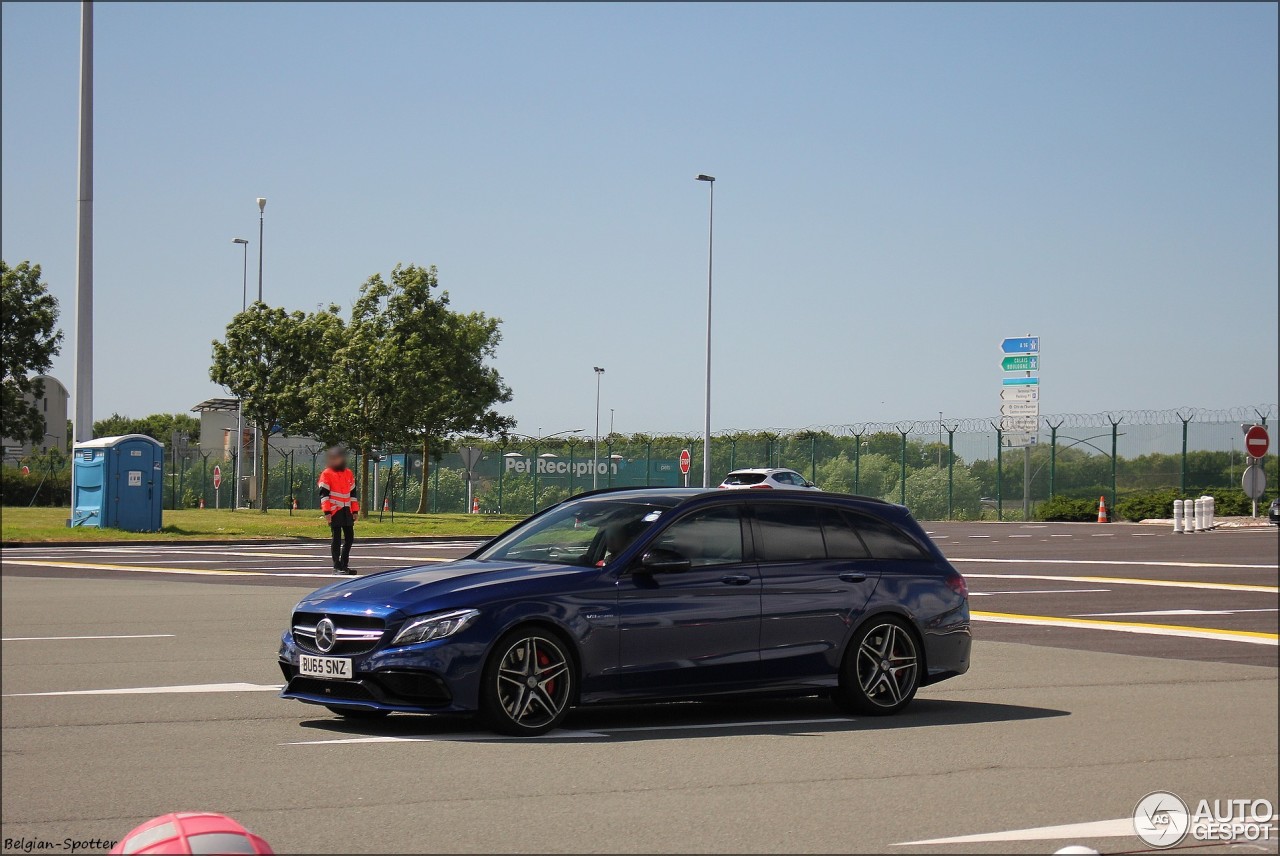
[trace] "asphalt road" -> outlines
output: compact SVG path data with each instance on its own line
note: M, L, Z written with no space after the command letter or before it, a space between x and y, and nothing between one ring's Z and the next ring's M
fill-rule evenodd
M39 841L114 839L146 818L180 809L224 810L267 838L279 852L598 851L1050 852L1076 842L1110 853L1142 849L1129 821L1136 801L1151 790L1171 790L1186 799L1280 798L1277 778L1277 537L1275 529L1178 536L1147 526L934 524L933 534L970 583L977 641L969 675L925 689L905 714L887 720L843 718L824 700L664 705L574 712L561 730L539 740L498 739L461 718L396 716L373 726L349 726L318 708L278 699L274 650L293 604L305 590L328 582L326 547L309 544L6 549L3 555L3 706L2 834L6 853ZM358 567L364 571L456 557L467 545L357 544Z

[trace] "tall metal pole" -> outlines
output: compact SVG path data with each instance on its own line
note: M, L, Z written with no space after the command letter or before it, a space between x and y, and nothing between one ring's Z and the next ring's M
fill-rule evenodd
M237 511L240 507L242 470L241 463L243 445L243 411L242 400L237 398L236 455L234 465L234 494L232 509ZM243 252L242 275L242 314L247 308L247 257L248 241L240 238L234 238L233 243L242 245Z
M79 126L79 160L77 250L77 282L75 323L76 349L74 381L75 399L74 442L84 442L92 439L93 360L93 51L93 3L87 0L81 4L81 36Z
M597 386L594 443L593 448L593 469L592 490L598 489L599 443L600 392L601 388L601 378L606 369L596 366L593 367L597 380ZM536 461L535 463L535 482L536 480Z
M709 487L711 479L711 378L712 352L711 348L712 322L713 247L714 223L714 176L698 175L697 180L709 182L708 266L706 354L706 373L703 445L703 487Z
M262 303L262 217L266 210L266 198L259 196L257 200L257 302ZM261 440L257 434L257 424L253 428L253 485L257 486L257 457L260 453L257 449L261 444ZM258 496L262 505L262 509L266 510L266 496Z
M1023 446L1024 472L1023 497L1023 521L1026 522L1030 520L1031 503L1030 493L1031 477L1031 467L1030 446Z

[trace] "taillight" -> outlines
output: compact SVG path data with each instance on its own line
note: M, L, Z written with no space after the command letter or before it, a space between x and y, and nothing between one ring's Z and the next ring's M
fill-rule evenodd
M770 485L762 483L760 484L751 485L749 489L773 489Z
M946 577L946 582L949 588L965 599L968 597L968 593L967 584L963 576L957 572L954 571Z

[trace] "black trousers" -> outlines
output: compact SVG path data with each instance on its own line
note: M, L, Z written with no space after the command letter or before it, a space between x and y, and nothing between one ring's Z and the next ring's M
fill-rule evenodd
M331 553L334 567L347 568L354 537L354 519L350 509L342 508L331 517L330 526L332 535L331 546Z

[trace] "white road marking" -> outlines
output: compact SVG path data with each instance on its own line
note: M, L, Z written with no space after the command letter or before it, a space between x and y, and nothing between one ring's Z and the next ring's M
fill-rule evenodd
M849 717L825 717L810 719L784 719L763 721L699 723L680 725L650 726L604 727L594 731L557 730L542 736L545 738L596 738L625 733L644 733L695 730L719 730L741 728L841 723L848 724L856 721ZM507 737L485 734L461 734L457 735L431 735L368 737L289 742L278 745L329 745L402 742L473 741L486 742L504 740L527 740L527 737Z
M975 611L971 613L972 620L1012 624L1123 632L1146 635L1174 636L1188 638L1241 642L1251 644L1277 646L1278 640L1277 634L1251 631L1234 631L1215 628L1205 628L1171 625L1048 616L979 612Z
M1275 595L1280 592L1280 587L1263 585L1224 583L1212 583L1193 581L1163 580L1136 578L1122 578L1087 576L1034 575L1024 574L989 574L973 573L963 575L968 579L1019 579L1043 581L1059 581L1101 584L1111 584L1198 589L1222 591L1239 591L1263 593Z
M1118 819L1014 830L1009 831L896 843L890 846L951 845L960 844L1013 841L1028 841L1136 836L1132 817Z
M1090 537L1114 537L1115 533L1093 533Z
M1193 616L1234 615L1240 613L1273 612L1280 611L1276 608L1225 609L1217 610L1190 609L1180 609L1103 613L1080 614L1074 617L1130 617L1153 616Z
M1031 538L1034 536L1027 534L1015 534L1007 536L1010 538Z
M176 634L147 634L143 635L105 635L71 636L25 637L6 637L0 640L4 642L29 641L49 641L84 640L131 639L164 638L174 638Z
M966 537L973 538L989 538L993 536L988 535L969 535Z
M134 695L202 693L255 692L279 692L283 685L262 685L240 682L226 683L125 688L27 693L8 693L3 697L41 697L64 696L109 695Z
M1108 592L1112 590L1101 588L1091 588L1089 589L1036 590L1014 590L1008 591L970 592L970 596L985 596L1015 594L1028 594L1037 595L1071 593L1091 593Z
M1086 840L1091 838L1136 837L1132 816L1117 819L1028 828L989 833L896 843L890 846L950 845L980 843L1061 840ZM1269 828L1275 829L1275 813L1263 820ZM1226 822L1247 820L1242 814L1229 818Z
M1204 568L1237 569L1254 569L1277 570L1277 564L1238 564L1195 562L1161 561L1103 560L1081 559L1025 559L1003 558L949 558L950 562L1020 564L1104 565L1109 566L1185 567Z

